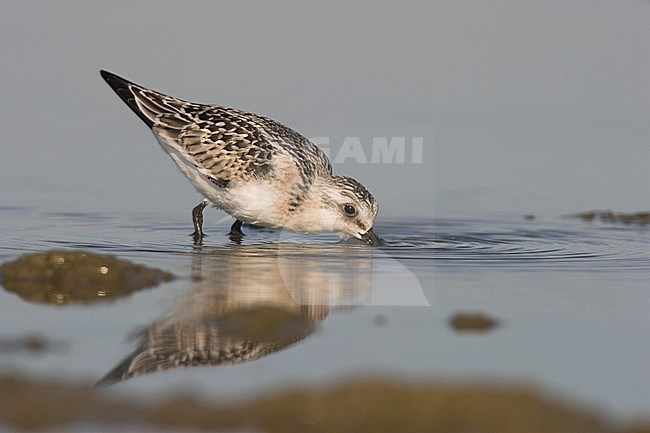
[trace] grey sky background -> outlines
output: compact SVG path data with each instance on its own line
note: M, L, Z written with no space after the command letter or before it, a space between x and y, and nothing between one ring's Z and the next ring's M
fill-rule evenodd
M233 106L272 117L311 137L330 137L333 150L347 136L357 136L369 153L373 136L424 137L423 162L399 164L337 164L334 170L360 179L378 198L383 216L403 216L510 211L554 215L602 207L628 211L650 208L650 1L546 1L346 2L291 2L125 1L119 2L3 1L0 22L2 156L0 160L0 205L39 204L53 210L189 210L200 198L159 147L150 133L99 77L101 67L152 88L188 100Z

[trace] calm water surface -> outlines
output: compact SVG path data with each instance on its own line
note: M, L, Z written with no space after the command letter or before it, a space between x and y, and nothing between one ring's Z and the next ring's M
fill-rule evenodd
M131 261L171 271L177 280L118 299L60 305L30 302L7 290L0 290L0 338L14 338L30 332L60 343L60 349L41 356L0 353L0 369L73 382L94 383L103 378L103 393L153 399L183 391L225 401L256 395L291 385L319 385L349 378L378 374L414 380L482 381L530 384L550 393L596 406L614 416L650 415L650 229L640 227L592 224L573 219L557 218L527 220L519 216L397 220L379 220L376 230L388 243L377 249L343 243L333 236L308 237L249 228L241 246L226 239L229 221L216 224L206 214L207 236L203 246L191 245L191 221L182 214L54 213L31 208L0 207L0 262L6 262L26 253L58 248L83 249L98 253L110 253ZM460 311L481 311L501 321L499 328L484 334L457 334L448 324L449 317ZM202 366L178 368L195 363Z

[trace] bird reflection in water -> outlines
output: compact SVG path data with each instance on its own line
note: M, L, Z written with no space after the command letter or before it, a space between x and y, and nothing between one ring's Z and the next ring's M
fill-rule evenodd
M372 274L372 249L343 243L324 245L278 243L265 245L234 245L210 249L198 249L192 259L192 287L189 292L176 301L171 313L133 334L132 338L138 342L138 348L101 379L95 386L106 386L134 377L158 371L184 367L206 365L230 365L251 361L288 348L308 337L331 310L367 303L370 297Z

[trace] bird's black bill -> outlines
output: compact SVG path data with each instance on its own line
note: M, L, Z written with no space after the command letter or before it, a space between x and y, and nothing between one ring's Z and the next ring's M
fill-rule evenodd
M384 244L384 240L377 236L374 231L372 227L371 229L361 236L361 241L365 244L369 245L376 246Z

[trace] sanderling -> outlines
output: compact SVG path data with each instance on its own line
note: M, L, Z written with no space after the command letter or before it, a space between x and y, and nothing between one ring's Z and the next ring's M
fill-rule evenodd
M163 149L170 155L181 171L205 199L193 209L194 239L199 244L202 239L203 210L208 204L220 208L236 219L229 232L232 240L241 240L241 223L277 228L299 233L310 234L329 232L359 239L370 245L377 245L381 241L372 229L378 208L376 200L361 183L349 177L332 174L332 167L326 155L305 137L281 123L259 115L227 107L187 102L146 88L106 71L102 70L101 75L122 100L147 124Z

